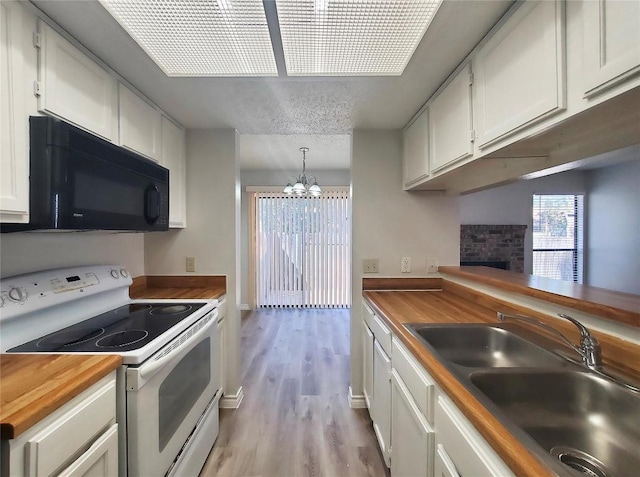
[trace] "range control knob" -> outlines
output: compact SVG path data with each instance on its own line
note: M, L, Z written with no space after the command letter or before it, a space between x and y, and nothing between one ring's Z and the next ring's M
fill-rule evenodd
M129 275L129 274L126 269L122 268L120 270L120 274L123 278L127 278Z
M119 275L117 270L113 269L110 271L110 275L115 279L119 279Z
M27 299L28 295L26 290L23 288L17 287L13 287L9 290L8 295L9 299L15 302L19 302L19 303L23 302Z

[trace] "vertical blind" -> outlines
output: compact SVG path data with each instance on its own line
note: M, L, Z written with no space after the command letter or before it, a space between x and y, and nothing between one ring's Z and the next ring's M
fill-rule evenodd
M350 200L348 190L324 190L321 197L295 197L273 192L255 192L254 197L256 306L261 307L309 307L322 308L339 307L344 308L350 306L351 289L350 272L351 268L350 243Z

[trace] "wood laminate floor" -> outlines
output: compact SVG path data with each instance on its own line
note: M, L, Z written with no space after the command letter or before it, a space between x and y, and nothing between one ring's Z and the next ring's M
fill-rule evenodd
M245 397L238 410L221 410L220 433L200 477L311 477L388 476L375 437L367 411L363 409L353 410L348 405L350 329L348 310L279 310L253 311L243 318L241 347L243 374L242 381Z

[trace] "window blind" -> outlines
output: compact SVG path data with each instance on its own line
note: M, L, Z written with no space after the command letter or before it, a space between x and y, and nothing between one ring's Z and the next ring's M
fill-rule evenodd
M277 192L258 192L254 193L255 235L255 257L254 262L255 274L256 306L261 307L303 307L326 308L336 307L345 308L350 306L351 289L350 222L350 200L348 190L324 191L321 197L296 197Z
M583 237L584 195L533 195L533 275L573 282L582 283L583 275Z

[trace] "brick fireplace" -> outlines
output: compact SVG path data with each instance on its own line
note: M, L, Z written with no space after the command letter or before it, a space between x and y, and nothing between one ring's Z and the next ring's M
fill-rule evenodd
M520 273L524 273L524 245L526 225L461 225L460 238L460 259L461 265L481 265L501 268Z

